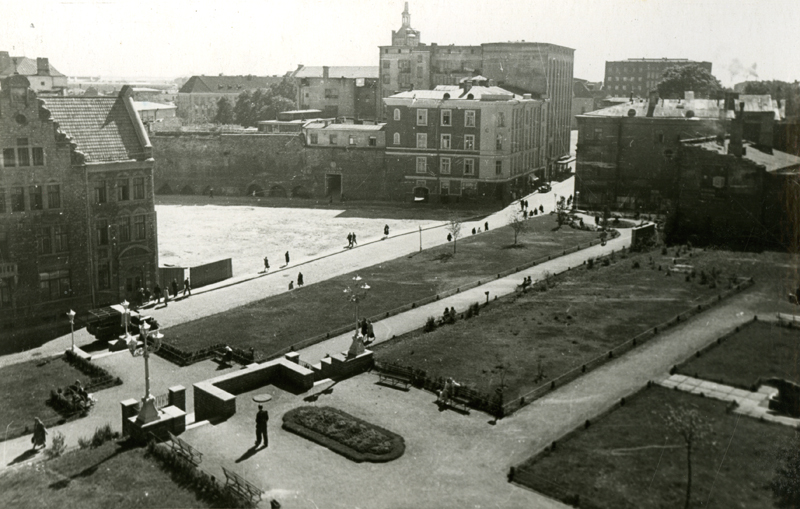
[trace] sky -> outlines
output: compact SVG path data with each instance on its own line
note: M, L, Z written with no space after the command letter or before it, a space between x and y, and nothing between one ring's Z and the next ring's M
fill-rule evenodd
M378 65L378 46L391 44L391 31L400 28L403 0L224 0L161 0L150 2L123 0L0 0L0 50L9 51L13 56L48 57L55 68L70 76L170 77L225 74L283 75L299 65ZM800 2L791 0L411 0L411 26L421 31L421 42L464 45L508 41L546 42L575 48L574 76L601 82L605 61L632 58L683 58L712 61L714 74L725 86L748 79L800 80L800 54L796 29L800 24Z

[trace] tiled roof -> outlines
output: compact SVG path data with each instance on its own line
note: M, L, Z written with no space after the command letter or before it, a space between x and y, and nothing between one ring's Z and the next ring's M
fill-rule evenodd
M768 172L778 172L800 168L800 157L799 157L773 149L771 153L761 151L753 144L746 141L742 143L746 150L742 157L765 167ZM703 149L723 154L727 154L730 140L726 138L723 145L715 141L707 141L695 144Z
M143 160L144 150L137 134L133 120L129 114L122 99L118 97L45 97L43 102L52 115L53 120L59 123L59 129L70 137L77 145L77 149L85 154L87 162L107 162L131 160Z
M720 110L724 108L724 101L708 99L679 100L675 99L660 99L653 113L652 117L685 117L687 111L694 111L694 117L701 118L719 118ZM740 95L736 102L737 111L741 102L745 102L745 112L764 112L771 111L775 113L775 119L779 120L786 114L783 106L779 109L776 101L771 99L770 95ZM625 103L612 106L592 112L585 113L586 116L613 117L619 117L628 116L629 110L634 109L638 118L646 116L648 108L648 99L635 98L632 102L628 99ZM733 111L726 111L726 118L734 118Z
M275 76L270 77L250 76L193 76L180 88L179 93L236 93L248 90L263 88L268 88L272 84L276 84L281 83L284 78Z
M379 66L330 66L328 74L329 78L372 78L377 79L379 76ZM293 77L300 78L323 78L323 66L304 66L293 73Z
M13 59L2 69L0 69L0 76L12 75L15 71L21 75L30 76L34 76L38 74L37 60L26 57L10 57L17 60L17 64L15 69ZM64 77L65 75L58 71L51 65L49 64L50 76L60 77Z

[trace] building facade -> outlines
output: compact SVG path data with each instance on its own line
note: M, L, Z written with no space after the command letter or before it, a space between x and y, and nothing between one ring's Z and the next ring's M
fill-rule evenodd
M646 97L651 89L655 88L661 80L663 72L672 67L692 65L698 65L711 73L712 69L712 62L703 62L672 58L635 58L621 61L607 61L605 67L604 89L611 95L626 96L631 94L637 97Z
M239 94L247 90L254 90L262 88L268 88L274 84L280 84L285 78L276 76L269 77L251 76L193 76L180 88L176 97L177 116L189 124L196 124L211 123L216 115L217 109L217 103L221 98L226 97L234 107Z
M7 51L0 51L0 81L15 74L23 75L29 80L30 88L39 95L48 94L65 95L68 84L68 78L49 64L49 58L39 58L33 59L22 56L11 57Z
M154 284L157 271L157 229L153 198L151 149L148 137L134 108L129 89L124 89L118 97L86 98L55 96L38 99L26 77L15 75L3 81L0 93L0 142L3 156L0 163L0 328L63 318L69 309L79 312L99 305L131 299L136 288Z
M324 118L345 118L376 121L378 67L331 67L327 66L315 67L300 66L292 75L297 89L297 104L300 109L320 109Z
M393 195L405 199L448 201L460 198L506 202L530 190L536 178L544 178L547 166L546 143L548 103L542 100L513 94L501 88L489 86L485 78L464 79L461 86L441 85L432 90L417 90L399 93L384 100L388 116L386 127L386 171L394 185Z
M380 76L378 98L382 100L401 92L411 90L432 89L440 85L457 85L465 78L481 75L493 81L497 86L516 93L529 93L536 97L549 99L546 154L549 164L554 164L557 159L569 153L574 49L546 43L519 42L487 43L476 46L442 46L435 44L422 44L420 32L411 27L409 9L406 1L400 29L392 32L392 45L379 47ZM382 104L378 104L378 117L388 122L388 116Z

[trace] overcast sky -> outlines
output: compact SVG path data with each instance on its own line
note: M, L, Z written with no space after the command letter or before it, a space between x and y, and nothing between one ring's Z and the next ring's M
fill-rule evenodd
M378 65L378 46L391 44L391 30L400 28L403 0L251 0L158 0L147 2L123 0L0 0L0 49L17 55L49 57L52 65L66 75L134 76L178 77L199 74L283 74L299 65ZM444 45L523 40L558 44L575 48L575 76L597 81L602 80L605 60L671 57L712 61L714 73L726 86L753 76L753 66L760 79L800 80L800 35L800 0L411 0L410 5L412 27L421 31L421 42Z

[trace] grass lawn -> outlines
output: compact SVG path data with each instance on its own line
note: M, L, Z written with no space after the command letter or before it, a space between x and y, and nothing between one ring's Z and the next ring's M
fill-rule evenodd
M534 458L519 467L515 481L546 495L576 504L574 496L578 494L580 508L668 508L683 507L687 477L686 450L678 434L665 425L664 417L671 408L696 409L712 429L708 438L696 447L692 457L693 482L691 507L716 508L748 508L773 507L771 491L768 486L776 466L775 454L777 446L786 444L795 433L791 427L761 422L748 417L726 413L724 402L654 386L641 392L621 407L594 423L588 428L558 442L557 447L538 459Z
M252 347L266 355L303 340L354 322L354 307L342 291L352 283L352 277L358 274L371 288L368 297L361 302L359 314L365 317L377 315L420 299L482 279L494 276L498 273L544 256L561 254L563 250L597 238L597 233L572 229L567 227L552 231L556 224L555 216L544 216L527 221L529 231L520 235L517 248L512 248L514 236L510 227L497 228L478 235L463 232L464 237L457 242L457 253L454 257L452 243L400 258L256 302L216 315L168 328L164 331L167 342L189 352L218 342L245 348Z
M60 415L46 404L52 390L72 384L78 379L85 387L90 382L90 378L63 360L62 355L50 358L34 360L7 366L0 369L0 399L3 403L0 415L0 434L6 431L8 425L11 429L28 426L32 429L34 416L46 421L56 418Z
M22 508L85 509L104 509L112 507L172 508L185 507L199 508L210 507L207 502L196 497L194 493L172 481L169 473L164 471L156 460L146 457L146 448L127 449L110 441L97 449L76 450L52 460L7 471L0 476L0 490L3 494L3 502L6 507Z
M693 357L679 367L678 373L707 380L718 381L748 389L760 378L781 378L800 384L800 330L763 322L754 322L746 325L739 331L705 353L699 358Z
M481 309L480 316L439 328L431 333L415 332L372 348L378 361L395 363L425 370L430 378L449 377L490 395L503 382L506 386L506 402L516 398L562 374L585 363L638 334L696 306L729 286L726 278L720 275L717 288L699 284L699 276L688 282L679 273L666 278L666 267L672 264L672 259L655 252L624 257L618 254L609 266L597 262L592 270L586 265L553 278L557 286L545 292L532 291ZM712 266L723 271L726 253L694 250L690 259L698 274L702 271L710 272ZM540 362L544 377L539 376ZM636 261L641 268L632 268Z

